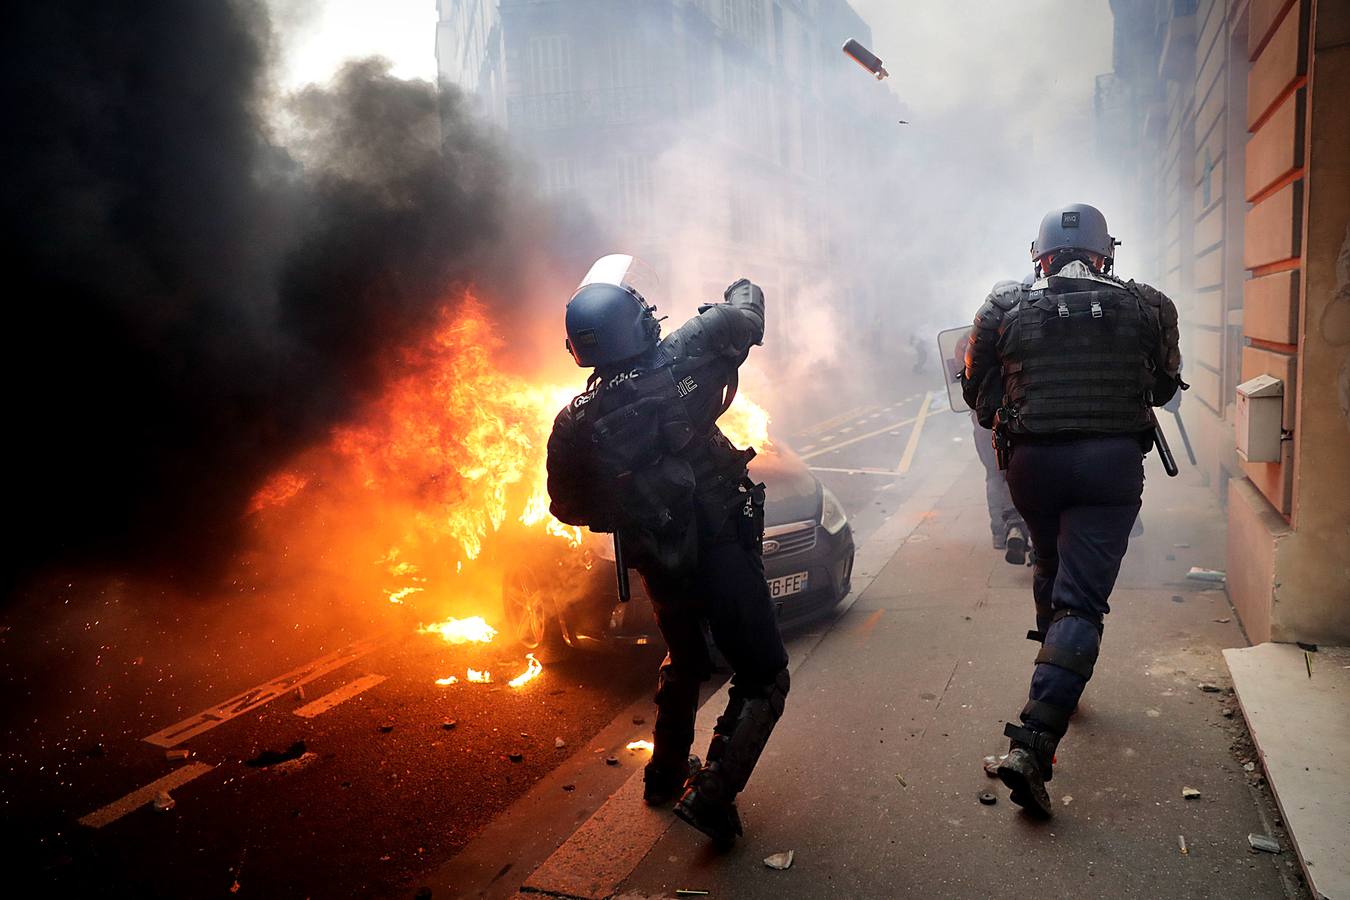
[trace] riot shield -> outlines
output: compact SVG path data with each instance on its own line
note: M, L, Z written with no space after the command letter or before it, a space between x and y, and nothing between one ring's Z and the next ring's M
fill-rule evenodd
M950 406L953 412L966 413L970 411L963 397L960 376L964 369L964 361L971 325L945 330L937 335L938 348Z

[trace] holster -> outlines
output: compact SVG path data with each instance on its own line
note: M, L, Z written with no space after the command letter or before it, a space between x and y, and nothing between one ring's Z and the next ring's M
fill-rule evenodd
M992 431L992 440L997 466L1000 471L1006 471L1009 465L1012 449L1012 443L1008 430L1005 410L1000 408L995 415Z

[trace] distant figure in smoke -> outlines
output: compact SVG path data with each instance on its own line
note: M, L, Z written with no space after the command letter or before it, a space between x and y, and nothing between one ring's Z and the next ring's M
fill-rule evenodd
M724 302L702 306L698 315L662 340L654 308L639 290L642 268L631 256L609 256L597 261L569 302L566 313L567 345L578 366L594 368L585 390L558 414L548 446L547 465L552 514L564 522L618 535L623 555L643 578L669 651L659 673L653 756L644 773L646 803L659 806L679 797L675 813L727 850L742 831L734 799L745 786L783 709L789 688L788 662L761 563L765 486L751 482L746 465L755 451L736 449L715 425L735 394L739 367L764 335L764 298L761 288L742 278L726 289ZM707 621L715 644L734 669L729 704L717 722L705 765L690 756L699 688L712 672L702 624Z
M1038 629L1027 636L1042 643L1020 725L1005 726L1012 745L997 774L1011 790L1011 799L1036 815L1049 818L1053 810L1044 784L1051 778L1055 751L1093 671L1112 592L1142 500L1144 454L1152 447L1154 419L1150 407L1164 405L1182 387L1177 312L1172 302L1155 288L1111 276L1115 243L1099 210L1077 203L1046 215L1031 249L1039 277L1030 286L1010 281L998 283L976 315L966 355L963 395L983 425L994 427L1014 503L1025 519L1036 548L1034 583Z
M915 361L912 367L912 372L916 374L920 374L925 370L927 361L927 342L918 331L911 335L909 343L915 354Z
M1030 548L1025 523L1012 500L1005 473L997 464L992 430L980 424L978 414L972 410L970 415L973 429L973 440L980 460L985 470L986 502L989 517L993 549L1004 551L1005 559L1011 565L1025 566ZM963 369L968 340L964 339L956 345L954 356L958 365ZM1028 276L1022 283L1029 287L1034 277Z

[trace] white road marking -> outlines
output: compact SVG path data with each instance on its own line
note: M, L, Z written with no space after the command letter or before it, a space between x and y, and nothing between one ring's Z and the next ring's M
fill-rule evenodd
M854 430L854 426L850 425L840 429L840 434L848 434Z
M379 638L368 638L302 666L146 737L144 741L163 747L173 747L214 728L226 721L255 709L299 686L337 669L374 650L379 642Z
M81 825L94 828L101 828L148 804L161 792L165 792L175 789L212 770L216 766L199 762L185 765L107 805L78 819Z
M821 447L809 453L799 453L800 458L804 460L818 456L891 431L913 423L915 419L911 418L903 421L889 424L872 431L857 435L837 443Z
M333 708L339 704L385 681L388 676L378 675L366 675L336 689L295 710L294 715L306 718L313 718Z
M852 475L859 474L888 476L894 479L898 473L894 470L873 468L843 467L809 466L810 471L817 472L839 473Z
M815 448L815 444L811 444L803 447L799 448L799 452L807 452Z

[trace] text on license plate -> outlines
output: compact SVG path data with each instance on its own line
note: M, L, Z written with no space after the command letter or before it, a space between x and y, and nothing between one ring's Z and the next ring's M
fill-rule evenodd
M809 572L804 571L772 579L768 581L771 598L778 599L805 591L807 589Z

